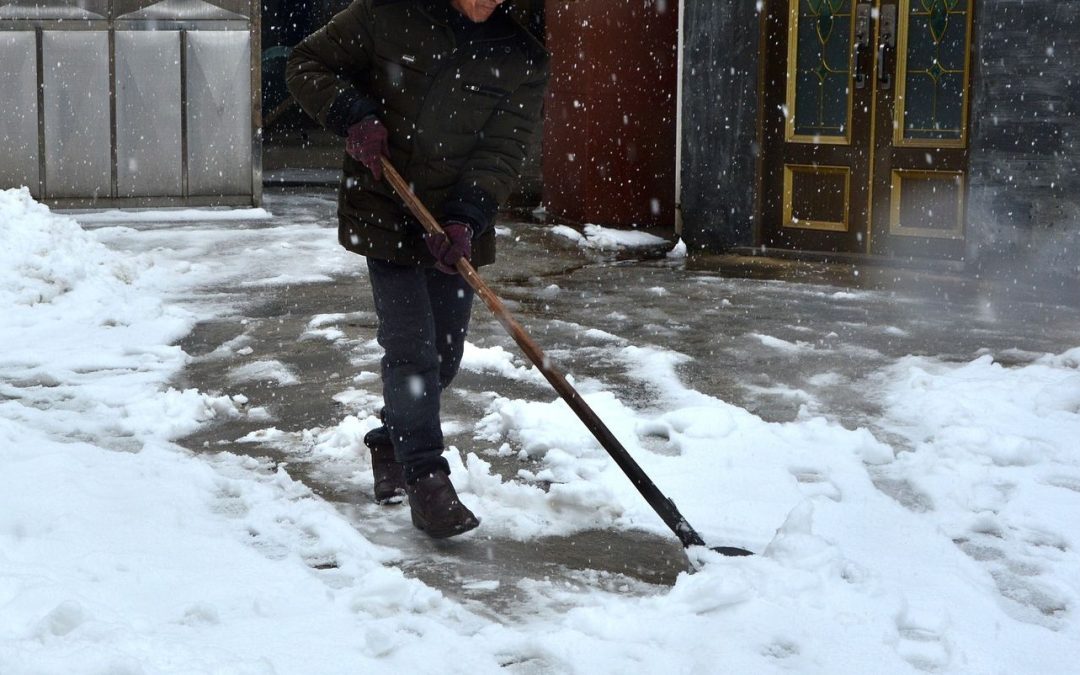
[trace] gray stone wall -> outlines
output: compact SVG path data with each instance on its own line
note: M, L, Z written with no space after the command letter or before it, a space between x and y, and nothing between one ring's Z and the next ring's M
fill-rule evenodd
M718 250L732 246L753 244L755 211L758 99L758 50L760 17L753 2L726 0L688 0L683 6L685 27L683 96L682 183L683 238L691 249Z
M1011 272L1020 280L1048 273L1080 279L1080 101L1080 0L985 0L976 6L975 51L972 105L972 132L968 221L968 258L977 268Z

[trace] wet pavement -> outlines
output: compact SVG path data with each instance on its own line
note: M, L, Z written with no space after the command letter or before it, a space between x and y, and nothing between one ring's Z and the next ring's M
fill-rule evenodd
M692 357L678 372L687 386L739 405L770 421L791 421L804 410L852 427L867 426L887 441L901 444L875 425L881 411L874 379L883 367L910 353L966 362L986 352L1008 366L1080 345L1080 297L1050 296L1000 280L982 280L917 269L790 262L729 256L669 260L660 249L626 255L586 249L542 225L511 220L501 223L500 261L481 272L555 364L581 382L601 383L629 405L646 410L661 407L654 393L609 357L612 343L662 347ZM482 612L504 617L563 609L563 591L585 587L617 593L652 594L671 584L688 563L677 540L641 533L593 532L521 542L478 534L458 541L431 542L411 531L407 506L378 507L348 472L327 469L301 444L237 440L269 425L290 433L332 428L349 414L368 415L379 407L378 348L374 345L375 315L365 277L349 277L334 281L275 288L208 288L242 307L241 314L199 324L180 345L194 358L175 384L212 393L242 393L272 414L272 421L241 418L210 426L180 442L195 451L245 454L288 465L290 474L339 507L368 539L399 551L398 567ZM463 371L443 404L449 444L481 454L507 480L522 468L514 454L500 456L474 439L471 431L495 393L510 398L553 399L548 387L500 376ZM332 194L308 188L302 199L284 190L268 190L266 207L279 217L334 223ZM478 301L469 340L481 347L499 345L516 354L516 346ZM245 363L280 360L297 378L230 379ZM898 488L883 481L878 487L890 493Z

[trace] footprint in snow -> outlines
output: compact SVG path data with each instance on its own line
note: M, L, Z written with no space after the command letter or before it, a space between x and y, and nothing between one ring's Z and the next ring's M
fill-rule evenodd
M1069 550L1064 538L1049 531L1007 526L988 520L969 532L967 536L957 538L953 541L966 555L983 564L993 579L1003 600L1002 609L1016 620L1056 630L1061 628L1070 608L1066 592L1058 588L1043 574L1061 560L1061 554ZM1051 580L1058 575L1052 573Z
M951 648L947 638L947 631L949 620L947 612L941 607L906 607L896 619L897 639L895 647L898 655L915 668L928 672L936 672L945 669L951 660Z
M778 639L762 647L761 654L764 656L780 660L798 656L800 653L800 648L797 643L786 639Z
M789 467L789 471L796 480L801 493L807 497L824 496L836 502L842 501L842 493L838 486L823 473L813 468L799 467Z
M1080 476L1062 475L1056 475L1045 478L1043 482L1048 485L1080 493Z

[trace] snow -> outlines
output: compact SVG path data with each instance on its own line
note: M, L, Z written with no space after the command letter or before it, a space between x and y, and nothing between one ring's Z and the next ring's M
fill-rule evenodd
M88 212L75 210L65 212L83 224L114 223L161 223L235 221L256 220L264 220L273 216L263 208L237 208L231 209L211 208L201 209L179 208L162 208L151 210L108 210Z
M231 370L227 373L227 379L233 384L266 381L274 382L279 385L291 385L299 382L297 376L284 364L276 360L257 360Z
M781 351L790 352L797 352L807 347L806 343L796 343L772 336L754 333L750 333L750 337L757 339L762 345Z
M667 258L672 259L684 259L687 257L688 251L685 241L679 238L675 246L666 255Z
M529 382L543 383L547 381L538 370L515 363L515 357L509 352L500 346L495 346L487 348L479 348L470 342L466 342L461 364L461 368L465 370L479 373L490 372L512 379Z
M552 233L578 243L584 247L604 250L661 246L668 245L669 242L661 237L645 232L633 230L623 230L592 224L585 224L582 233L566 225L557 225L550 228Z
M371 543L349 518L291 475L289 466L223 453L192 454L172 442L210 420L252 418L266 423L243 441L301 444L311 459L370 480L359 439L378 422L371 416L349 415L333 428L282 432L243 396L244 384L264 379L286 384L304 377L269 357L230 372L233 387L218 395L169 386L189 358L177 344L198 320L234 314L244 282L282 283L363 273L323 224L266 222L244 229L201 218L180 229L84 228L70 217L51 213L22 190L6 190L0 197L0 466L0 673L336 673L372 671L535 672L1074 673L1080 638L1076 610L1080 597L1080 454L1080 347L1007 368L988 354L960 363L913 355L887 364L873 379L883 414L871 425L853 429L807 409L789 422L771 422L687 384L683 374L695 364L671 343L637 346L598 328L583 332L627 380L649 392L648 405L630 402L596 380L577 383L583 396L710 544L746 546L760 555L740 559L692 550L699 571L681 574L673 587L634 595L520 579L515 590L536 602L537 611L503 621L402 573L402 552ZM597 528L670 534L605 453L524 359L499 347L467 344L463 369L527 384L513 395L491 395L473 433L482 452L448 452L459 490L484 521L479 536L525 539ZM345 339L331 330L345 315L319 315L307 324L311 337ZM756 332L751 339L795 358L808 347ZM473 576L460 580L467 593L491 592L508 582ZM521 470L509 480L493 470L490 459L515 454ZM347 390L333 398L350 405L374 406L364 390ZM251 347L236 339L219 347L222 356ZM597 246L625 239L594 231ZM859 293L833 295L854 304Z

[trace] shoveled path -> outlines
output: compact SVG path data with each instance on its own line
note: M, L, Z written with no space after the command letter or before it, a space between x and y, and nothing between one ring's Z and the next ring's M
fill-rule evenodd
M909 353L965 362L988 350L1003 362L1025 363L1044 353L1073 348L1080 331L1080 309L1043 301L1037 294L992 283L919 271L707 258L689 264L647 251L630 260L587 250L539 225L510 222L500 237L500 262L483 272L537 341L563 369L578 378L601 381L627 403L643 408L656 407L652 392L604 354L609 345L592 340L584 331L597 328L637 346L654 345L683 353L694 359L680 373L686 385L746 408L770 421L790 421L804 408L851 426L874 426L880 412L870 379L880 368ZM565 609L565 592L585 587L617 593L652 594L671 584L688 563L676 539L623 531L590 532L523 542L488 536L481 530L460 540L433 543L411 530L407 506L377 507L356 483L311 461L303 448L280 443L239 442L246 434L270 426L292 432L335 427L347 414L369 414L379 405L378 350L373 344L375 319L367 281L363 276L266 290L222 288L207 291L245 299L241 315L199 324L180 345L194 358L175 384L209 393L242 393L272 414L272 421L240 419L209 426L180 442L195 451L243 454L288 463L290 474L339 507L366 537L400 552L400 568L480 611L508 618ZM507 480L523 466L476 444L471 431L494 391L505 397L551 400L555 395L545 387L493 375L462 372L444 403L444 420L450 424L449 445L480 452ZM514 344L478 301L469 340L480 346L500 345L517 354ZM278 360L297 376L294 383L274 378L230 383L229 374L246 363ZM877 485L903 504L911 491L882 479ZM313 318L323 315L344 315L319 321L317 329L341 331L335 340L312 335ZM808 346L796 360L778 355L785 349ZM337 404L333 396L351 390L350 400Z

